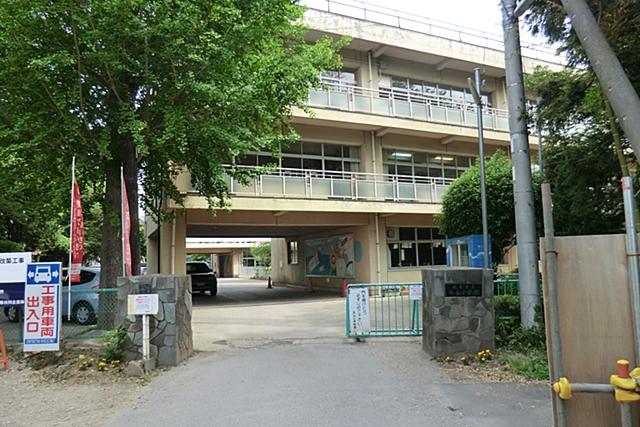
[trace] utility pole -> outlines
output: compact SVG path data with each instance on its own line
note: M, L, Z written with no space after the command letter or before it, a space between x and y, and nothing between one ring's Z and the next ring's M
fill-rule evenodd
M481 96L481 72L480 68L474 68L474 81L468 77L468 83L470 91L476 104L477 122L480 166L481 207L482 213L483 249L483 268L489 269L489 258L490 250L489 245L488 228L487 211L486 188L485 165L484 146L483 123L483 116L482 112L483 108Z
M584 0L561 0L564 8L569 17L580 42L586 53L590 63L597 76L603 91L612 107L625 134L629 140L636 156L640 161L640 100L633 86L630 82L618 59L606 39L587 4Z
M518 17L515 13L516 0L502 0L503 28L505 55L507 97L509 113L509 124L511 140L511 152L513 167L513 180L518 258L521 323L524 328L530 328L536 325L535 318L536 309L539 304L538 281L538 256L529 144L528 139L528 132L525 120L525 99Z

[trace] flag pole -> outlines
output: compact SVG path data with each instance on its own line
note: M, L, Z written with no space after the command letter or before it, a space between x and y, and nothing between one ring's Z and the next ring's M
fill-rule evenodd
M124 196L123 187L125 186L123 170L123 166L121 164L121 175L120 173L121 189L120 195L121 203L121 243L122 265L122 277L126 276L126 271L125 248L125 223Z
M71 192L70 217L69 246L69 255L67 273L67 295L68 299L67 310L67 314L68 320L71 320L71 271L72 263L73 241L74 208L73 204L74 200L75 172L75 163L76 159L75 154L72 158Z

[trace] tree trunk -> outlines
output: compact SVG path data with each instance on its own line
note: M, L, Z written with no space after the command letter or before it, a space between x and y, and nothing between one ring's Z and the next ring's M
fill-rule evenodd
M135 145L131 139L127 137L127 141L124 146L123 153L124 178L126 186L129 206L131 227L130 242L132 261L132 275L140 275L140 269L139 217L138 206L138 164Z
M115 160L105 162L105 176L106 180L103 210L103 227L102 234L100 288L115 288L117 279L122 273L120 209L121 192L120 187L120 174L119 163ZM103 329L112 329L115 317L115 293L106 293L102 292L99 297L98 318L98 328Z

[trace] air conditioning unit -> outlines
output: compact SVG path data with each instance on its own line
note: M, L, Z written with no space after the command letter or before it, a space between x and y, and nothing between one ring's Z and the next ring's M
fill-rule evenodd
M386 236L388 240L396 240L398 235L398 229L396 228L387 228L386 232Z

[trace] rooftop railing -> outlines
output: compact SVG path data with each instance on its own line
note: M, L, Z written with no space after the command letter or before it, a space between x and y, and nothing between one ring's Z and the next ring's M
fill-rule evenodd
M490 49L504 51L504 42L499 35L489 33L404 12L355 0L303 0L302 4L310 9L322 11L344 16L395 27ZM566 62L552 47L531 43L522 43L522 56L534 59L557 64L562 64Z
M346 111L367 113L463 126L477 127L476 105L468 103L456 101L450 98L439 97L409 90L399 90L395 88L383 89L373 89L341 83L337 80L323 77L319 88L311 88L308 104L315 107L333 108ZM483 122L485 129L505 131L509 130L507 111L489 107L484 107L483 112Z
M365 201L411 202L422 203L441 203L443 195L453 179L428 177L321 170L279 168L243 183L227 174L227 182L230 193L235 197L258 197ZM253 166L233 166L233 168L249 170L258 168Z

